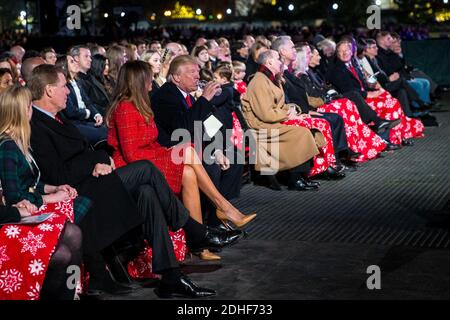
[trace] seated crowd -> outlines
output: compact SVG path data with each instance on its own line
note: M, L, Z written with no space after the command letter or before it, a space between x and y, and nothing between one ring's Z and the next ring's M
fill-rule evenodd
M0 56L0 177L3 201L0 214L0 299L74 299L76 286L67 287L68 266L81 267L81 294L94 296L106 292L116 294L130 292L135 287L130 279L159 278L156 295L163 298L177 296L193 298L214 296L215 290L198 286L183 273L180 266L187 251L204 260L220 260L220 251L248 235L242 229L256 218L256 213L243 214L229 201L238 197L247 175L256 184L280 191L284 183L292 191L320 190L320 179L342 180L362 163L380 156L382 152L413 146L414 139L424 136L425 125L433 125L434 118L429 114L437 86L427 75L405 64L398 35L381 31L375 39L343 38L337 43L319 36L314 43L294 43L290 36L268 38L247 36L231 45L226 38L210 39L199 38L190 52L180 43L137 40L126 45L112 44L106 48L95 44L75 45L59 56L51 47L34 53L17 46ZM48 214L48 219L39 224L18 224L24 217Z

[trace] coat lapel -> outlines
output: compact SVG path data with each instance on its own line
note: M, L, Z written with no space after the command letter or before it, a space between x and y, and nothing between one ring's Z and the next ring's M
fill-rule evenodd
M185 108L184 110L188 110L189 108L188 104L187 104L186 100L181 92L178 88L177 86L170 82L168 83L170 86L170 91L173 96L177 98L175 99L182 101L182 103ZM192 99L192 103L195 103L194 99L193 101Z
M67 120L62 113L57 113L63 124L59 123L59 122L40 111L34 108L32 117L41 122L47 127L53 131L59 134L72 139L76 138L80 139L81 135L78 129L70 123Z

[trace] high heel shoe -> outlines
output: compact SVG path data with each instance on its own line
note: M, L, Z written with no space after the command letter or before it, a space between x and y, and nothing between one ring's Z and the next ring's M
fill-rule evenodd
M230 227L229 222L230 220L236 227L241 228L243 227L253 220L257 215L256 213L248 214L250 215L245 215L242 219L238 220L234 220L226 216L224 212L221 209L217 209L216 212L217 217L219 218L224 225L225 226L229 229L231 229L231 225Z
M206 249L201 252L200 252L199 256L201 260L210 261L222 260L221 259L221 257L214 253L213 253L207 249Z

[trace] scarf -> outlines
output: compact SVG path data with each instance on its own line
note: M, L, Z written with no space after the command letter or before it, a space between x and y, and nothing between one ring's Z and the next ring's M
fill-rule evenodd
M277 86L279 87L280 85L280 80L274 75L273 74L266 66L262 65L261 65L259 69L259 72L263 73L266 76Z

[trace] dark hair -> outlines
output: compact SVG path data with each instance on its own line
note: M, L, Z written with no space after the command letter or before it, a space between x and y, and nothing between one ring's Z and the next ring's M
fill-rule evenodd
M108 124L114 111L121 102L127 100L132 102L140 114L148 121L153 115L150 102L149 95L147 91L147 84L152 82L153 76L151 68L147 62L137 60L135 61L130 61L124 64L121 68L118 75L117 83L114 90L112 107L107 110L106 117L106 121Z
M202 68L199 73L200 79L200 80L209 81L207 82L212 81L214 80L214 76L211 70L204 68Z
M105 83L104 72L105 68L107 59L106 57L100 54L97 54L92 57L92 61L90 70L87 72L93 76L103 84Z
M364 40L366 47L370 45L375 45L378 43L373 39L366 39Z
M67 55L62 55L58 57L56 61L55 66L61 69L63 72L65 76L67 81L72 80L72 78L68 69L68 64Z
M218 69L222 67L226 67L230 69L232 69L232 62L226 61L219 61L217 64L215 69L214 72Z
M225 78L227 81L231 81L233 73L232 69L230 67L223 65L225 66L218 67L214 72L214 73L219 75L221 78Z
M41 57L41 55L38 51L34 50L27 50L24 55L22 59L22 61L24 61L30 58Z
M90 51L90 48L86 45L75 45L70 48L68 52L68 56L69 55L73 57L81 55L80 54L81 49L85 49Z
M239 40L234 42L231 44L231 53L233 54L237 53L237 51L241 49L246 47L246 45L244 41L243 40Z
M200 45L202 46L197 46L193 48L191 56L192 55L194 57L199 57L197 56L201 53L200 52L205 50L208 51L208 47L204 46L206 45Z
M142 44L147 45L147 42L144 40L138 39L134 41L134 44L137 46L142 45L144 45Z
M397 40L401 40L401 38L399 34L395 32L392 32L391 34L392 38Z
M55 53L56 55L56 51L51 47L48 47L44 48L41 52L41 56L44 60L46 55L48 53Z
M7 73L9 73L12 77L13 75L10 69L6 68L0 68L0 78L4 76Z

